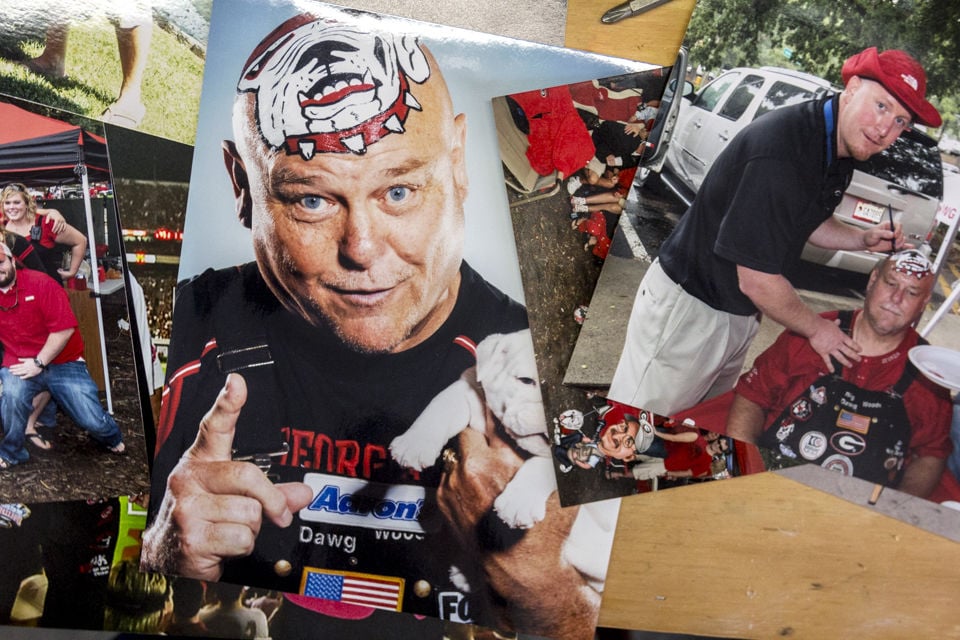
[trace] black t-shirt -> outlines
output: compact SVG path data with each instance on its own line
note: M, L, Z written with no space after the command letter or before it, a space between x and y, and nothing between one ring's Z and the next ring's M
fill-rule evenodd
M804 245L813 231L832 215L852 177L853 162L850 158L837 159L836 136L837 97L828 97L772 111L760 117L741 131L715 160L692 204L661 248L659 258L664 271L689 293L716 309L739 315L751 315L758 310L740 290L736 269L737 264L766 273L779 274L798 261Z
M609 154L622 159L621 168L630 168L639 165L640 155L634 155L643 142L641 138L627 134L624 129L624 123L617 121L602 121L591 135L596 151L595 156L605 163Z
M315 502L308 510L313 520L295 516L294 524L282 531L265 522L253 556L227 563L223 580L298 593L325 586L329 576L313 574L311 568L403 579L402 611L441 617L465 598L449 582L450 565L461 561L449 535L440 533L432 492L441 477L439 463L418 473L400 467L389 454L391 440L404 432L434 397L476 362L473 354L454 341L461 335L476 343L491 334L527 329L526 310L490 285L464 263L456 306L440 329L421 344L398 354L363 354L346 347L330 331L316 327L281 308L251 263L241 268L205 273L180 290L177 300L167 379L153 478L152 508L161 505L167 475L194 439L200 418L211 406L225 379L216 360L224 351L266 341L273 364L241 370L248 384L248 400L240 419L235 447L242 450L257 449L249 442L267 442L261 449L276 450L284 441L290 450L270 470L284 480L303 480L315 488ZM291 563L293 569L285 576L276 575L275 564L280 559ZM409 516L416 510L423 532ZM231 291L241 291L242 302ZM365 512L376 514L376 523Z

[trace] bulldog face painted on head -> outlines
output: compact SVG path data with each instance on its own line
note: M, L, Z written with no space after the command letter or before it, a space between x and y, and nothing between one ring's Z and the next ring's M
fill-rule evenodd
M411 82L422 83L431 75L427 60L414 37L363 32L350 26L299 17L280 26L249 58L238 86L238 92L254 92L257 96L257 124L264 139L275 150L283 148L308 160L316 153L329 152L364 154L368 146L389 133L402 133L409 109L420 110L420 105L408 91Z
M893 263L893 269L899 273L914 277L920 280L933 273L933 268L931 263L923 254L916 250L903 250L894 255L890 258Z

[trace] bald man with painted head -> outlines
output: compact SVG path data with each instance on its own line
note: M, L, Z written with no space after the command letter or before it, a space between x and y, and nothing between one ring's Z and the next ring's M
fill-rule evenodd
M585 611L597 608L600 595L560 555L577 509L561 509L554 493L542 521L528 529L510 529L490 513L493 501L519 467L522 459L505 441L469 430L450 443L442 459L418 472L394 462L389 447L436 396L477 363L470 347L490 335L527 329L525 309L489 284L463 260L466 117L455 114L440 70L429 51L412 38L365 31L303 15L282 24L252 52L239 82L233 114L235 140L222 145L240 222L250 228L256 261L234 268L202 273L178 292L155 465L150 524L144 536L142 567L197 578L263 586L291 593L272 632L276 638L302 631L307 610L330 614L320 628L333 632L351 584L377 592L371 606L513 628L544 636L593 637Z
M950 394L917 371L907 355L922 339L913 327L923 313L937 279L929 260L917 250L905 250L882 259L870 275L862 309L850 312L829 312L821 315L861 345L860 359L844 367L835 361L831 372L808 342L796 332L786 331L754 361L752 368L738 381L727 425L727 435L768 448L783 458L819 465L834 471L893 487L922 498L929 495L939 481L951 449L949 435L951 408Z

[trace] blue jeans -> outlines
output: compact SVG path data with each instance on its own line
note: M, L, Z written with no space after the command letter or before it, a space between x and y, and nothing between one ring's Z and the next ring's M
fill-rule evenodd
M951 438L953 446L953 450L950 456L947 460L947 465L949 469L958 480L960 480L960 394L958 394L954 400L952 421L951 428Z
M32 399L43 390L49 390L53 399L79 427L89 432L93 439L107 447L113 447L123 441L118 426L100 403L98 390L83 361L75 361L66 363L50 365L37 376L27 379L23 379L11 373L7 367L0 368L0 382L3 386L0 398L0 415L5 433L0 449L0 457L10 465L25 461L30 457L24 445L26 423L32 410Z

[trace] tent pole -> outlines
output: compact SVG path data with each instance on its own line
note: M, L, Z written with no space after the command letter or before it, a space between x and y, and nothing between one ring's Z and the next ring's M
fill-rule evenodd
M80 160L76 168L81 177L87 229L88 245L90 256L91 269L90 284L93 289L97 314L101 356L103 364L103 369L107 407L108 413L113 414L111 387L105 341L105 334L103 324L103 317L100 294L100 287L95 237L91 204L90 200L88 176L85 164Z

